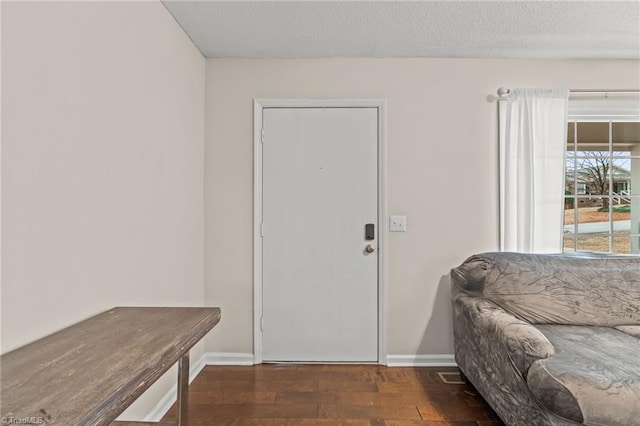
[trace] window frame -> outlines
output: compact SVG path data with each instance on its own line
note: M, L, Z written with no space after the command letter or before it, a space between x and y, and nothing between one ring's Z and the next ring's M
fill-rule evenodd
M613 170L616 159L640 160L640 154L634 155L629 152L628 156L616 156L613 141L613 128L615 123L640 123L640 118L635 115L611 116L596 115L592 116L569 116L567 121L568 133L571 123L573 128L573 150L569 149L569 137L566 141L565 180L570 175L568 167L569 155L571 151L574 166L572 173L573 180L572 185L574 193L564 195L563 199L564 205L567 205L567 200L572 199L574 215L573 231L570 235L573 243L571 249L567 249L564 242L567 235L563 218L563 252L583 252L592 251L578 248L580 237L586 235L605 236L608 240L608 251L601 253L615 253L615 246L614 205L615 170ZM578 158L587 158L578 154L589 151L579 150L578 129L580 123L608 123L608 137L607 150L601 149L593 152L606 152L609 169L607 180L608 187L607 194L592 194L587 190L583 195L579 191L578 183L584 184L586 190L589 186L584 182L578 182ZM580 199L591 199L595 197L608 200L608 231L600 233L579 233L578 206ZM640 238L640 229L634 233L629 229L629 239L630 253L632 253L632 238ZM630 191L628 198L640 200L640 192L635 196ZM631 173L631 164L628 171ZM567 181L564 186L567 188Z

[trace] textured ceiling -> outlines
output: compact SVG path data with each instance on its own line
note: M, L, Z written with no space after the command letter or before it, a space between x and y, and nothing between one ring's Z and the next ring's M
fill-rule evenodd
M640 58L640 1L374 1L208 1L164 0L164 5L206 57L287 58L352 57L446 57L469 58L599 58L616 59Z

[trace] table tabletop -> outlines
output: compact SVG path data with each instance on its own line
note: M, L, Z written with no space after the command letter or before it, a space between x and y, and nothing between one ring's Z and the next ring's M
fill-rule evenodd
M219 308L173 307L116 307L10 352L0 356L0 414L4 425L27 420L34 424L79 425L108 425L154 382L185 354L218 323L221 313Z

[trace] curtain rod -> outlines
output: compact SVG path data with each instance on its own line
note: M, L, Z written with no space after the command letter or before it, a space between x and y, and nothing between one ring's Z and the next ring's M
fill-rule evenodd
M613 94L640 94L640 90L636 89L573 89L569 89L570 94L605 94L605 96L610 93ZM497 91L497 96L493 95L489 95L487 99L491 102L496 101L502 101L507 99L510 92L510 90L503 87L500 87Z
M584 89L570 89L570 93L596 93L594 94L602 93L640 93L640 90L634 89L602 89L598 90Z

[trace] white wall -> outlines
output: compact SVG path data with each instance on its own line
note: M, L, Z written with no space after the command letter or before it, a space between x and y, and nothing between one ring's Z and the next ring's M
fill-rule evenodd
M388 59L258 60L208 59L207 64L206 93L206 196L205 303L222 307L226 319L207 340L206 350L252 353L252 204L253 182L252 99L257 98L347 98L372 97L388 99L388 213L408 215L407 233L389 233L388 326L388 354L451 354L453 350L450 314L448 271L473 253L498 249L497 106L485 99L499 87L588 88L640 88L639 61L535 61L511 60Z
M160 2L2 2L2 349L3 353L117 305L203 305L204 254L203 181L205 60ZM141 418L176 381L173 373L160 381L127 415Z

